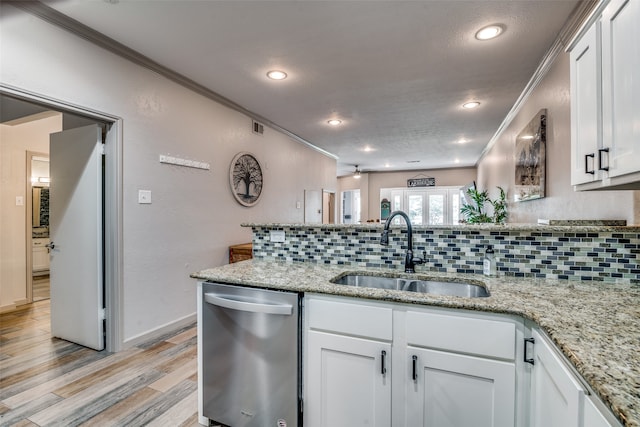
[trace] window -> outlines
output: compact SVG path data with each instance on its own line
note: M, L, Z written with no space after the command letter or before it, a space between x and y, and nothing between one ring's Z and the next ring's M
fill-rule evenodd
M400 210L405 211L408 215L413 225L442 225L459 224L460 213L460 187L446 187L411 188L389 188L380 190L380 201L384 198L391 200L391 211ZM397 225L403 222L400 218L395 218L393 223Z

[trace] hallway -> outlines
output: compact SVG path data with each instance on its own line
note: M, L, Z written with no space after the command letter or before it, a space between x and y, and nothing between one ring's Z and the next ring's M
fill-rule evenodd
M177 332L115 354L104 351L99 352L62 340L50 337L49 322L50 308L49 299L33 303L18 311L0 315L0 426L139 426L144 425L167 426L197 426L197 349L196 324L192 325Z

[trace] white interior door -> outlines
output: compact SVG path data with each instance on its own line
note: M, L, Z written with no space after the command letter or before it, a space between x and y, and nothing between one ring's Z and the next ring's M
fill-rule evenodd
M50 240L52 245L50 270L51 286L51 331L54 336L98 350L104 349L103 256L103 173L101 147L102 143L101 130L96 124L52 134L50 140Z
M321 190L305 190L304 195L304 222L307 224L322 224L322 202L323 202Z

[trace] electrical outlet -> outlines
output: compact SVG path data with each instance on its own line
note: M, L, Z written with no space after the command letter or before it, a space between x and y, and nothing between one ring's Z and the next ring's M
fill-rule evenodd
M269 231L270 235L270 241L273 242L285 242L285 231L281 230L271 230Z
M138 203L141 204L151 204L151 191L149 190L139 190L138 195Z

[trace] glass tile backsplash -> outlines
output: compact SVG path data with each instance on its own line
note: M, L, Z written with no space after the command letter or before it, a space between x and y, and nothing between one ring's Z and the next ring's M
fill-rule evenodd
M640 283L640 232L608 231L537 231L508 229L504 230L466 230L458 228L449 229L443 228L413 230L414 255L422 257L422 251L426 251L426 264L417 267L417 271L428 271L482 274L483 266L482 258L487 245L493 245L499 275L519 277L529 277L612 282ZM252 226L254 258L317 263L358 267L387 267L397 269L403 268L407 241L406 228L392 228L389 234L390 246L381 246L379 242L382 229L374 227L356 227L288 226L282 227ZM285 230L285 242L270 242L269 230Z

